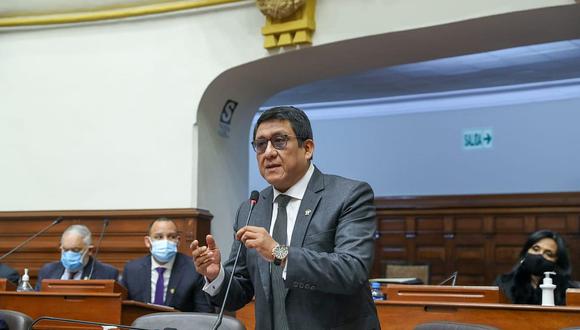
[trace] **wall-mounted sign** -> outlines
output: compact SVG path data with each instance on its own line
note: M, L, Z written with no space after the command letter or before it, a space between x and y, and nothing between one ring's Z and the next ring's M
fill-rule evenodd
M238 105L238 102L228 99L224 105L219 118L219 123L218 134L227 139L230 135L230 131L233 114L235 110Z
M463 131L463 138L462 143L463 149L467 150L480 149L485 149L492 148L494 139L493 133L493 129L468 129Z

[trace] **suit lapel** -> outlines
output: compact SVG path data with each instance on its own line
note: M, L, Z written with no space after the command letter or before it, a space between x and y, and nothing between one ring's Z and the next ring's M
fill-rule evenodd
M182 278L187 271L188 270L182 270L185 264L179 254L176 254L176 256L173 267L171 272L167 290L165 301L165 305L172 306L176 290Z
M89 260L87 264L83 267L83 271L81 277L81 279L84 279L90 275L91 269L92 267L93 269L92 263L95 262L96 262L94 258L90 257L89 256ZM94 267L95 269L93 270L93 274L94 276L97 271L96 268L96 264Z
M324 188L324 182L322 174L316 167L301 202L292 234L291 246L301 247L309 225L311 220L313 217L322 196L320 193Z
M50 276L46 278L61 279L65 271L65 269L61 262L58 262L54 270Z
M257 203L253 212L251 223L253 222L256 226L264 227L268 232L270 229L272 214L273 190L271 187L261 194L261 199L259 203ZM257 263L264 292L268 300L271 300L270 293L270 263L263 258L257 258Z

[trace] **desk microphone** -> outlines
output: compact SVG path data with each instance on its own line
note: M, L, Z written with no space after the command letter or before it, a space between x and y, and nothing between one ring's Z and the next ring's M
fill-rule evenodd
M29 242L49 229L63 220L63 216L60 216L57 218L50 224L41 230L18 245L11 250L4 254L4 255L0 256L0 260L2 260L16 251Z
M234 264L229 278L228 283L221 308L220 307L220 312L217 319L212 328L212 330L216 330L221 324L223 317L225 306L227 301L228 295L231 285L239 257L243 244L240 242L234 261ZM255 190L251 192L249 201L250 207L245 226L248 226L251 215L255 205L258 201L259 197L259 192Z
M447 278L437 285L442 285L450 280L452 280L451 286L455 286L456 280L458 275L458 271L455 271Z
M101 243L102 240L109 223L109 219L108 218L104 218L103 227L100 234L99 240L96 247L95 254L93 257L91 268L91 269L87 278L86 276L85 279L91 279L94 269L95 264L97 259L97 257Z
M39 322L43 320L55 321L68 323L72 323L88 325L93 325L100 326L104 329L109 329L120 328L138 330L151 330L137 327L123 325L106 323L99 322L87 321L72 319L61 318L55 317L43 316L34 320L27 330L32 330L34 325Z

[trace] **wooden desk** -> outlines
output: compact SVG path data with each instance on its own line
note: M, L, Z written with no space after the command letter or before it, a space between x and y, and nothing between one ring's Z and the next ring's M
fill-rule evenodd
M535 330L555 330L580 325L580 307L546 307L531 305L493 304L418 302L410 302L402 301L396 302L384 301L377 303L377 310L382 329L395 330L412 330L419 324L432 321L449 321L469 323L479 323L494 326L504 330L518 330L522 329ZM249 330L255 329L254 308L254 301L236 312L236 316Z
M377 309L381 325L385 328L396 330L403 330L412 329L419 324L432 321L448 321L483 324L497 327L506 330L532 329L541 330L555 330L580 325L580 307L545 307L534 305L494 304L458 303L391 301L377 302Z
M396 330L411 330L419 324L432 321L449 321L469 323L478 323L494 326L504 330L517 330L521 329L536 330L555 330L580 325L580 306L545 307L534 305L518 305L505 303L505 298L496 287L432 286L400 285L387 285L383 290L388 296L390 300L376 302L378 316L383 329ZM249 329L255 329L254 308L254 301L236 312L236 317ZM568 292L567 298L572 303L580 300L580 290L575 289Z
M5 309L19 311L35 319L44 316L48 316L98 322L130 325L137 317L156 312L177 311L170 307L153 305L127 300L121 300L118 293L69 293L39 292L0 292L0 309ZM34 329L100 329L100 327L80 326L58 322L41 321Z
M6 279L2 278L1 280L0 278L0 291L15 291L16 289L16 285Z
M568 288L566 292L566 305L569 306L580 306L580 289L576 288Z
M389 284L381 288L386 295L388 301L424 301L447 302L480 303L509 303L498 287L492 286L448 286L426 285L409 285Z
M12 310L21 312L29 316L33 319L46 316L119 324L121 321L121 301L119 293L72 293L38 292L0 292L0 309ZM34 329L78 328L87 329L87 327L79 326L71 327L71 324L57 323L43 321ZM89 329L98 329L95 326Z

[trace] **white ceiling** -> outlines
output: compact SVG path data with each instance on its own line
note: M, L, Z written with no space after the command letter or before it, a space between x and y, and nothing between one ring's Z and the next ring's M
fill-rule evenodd
M301 104L390 97L503 86L507 86L568 79L580 77L580 40L562 41L500 50L482 53L446 58L389 67L302 85L276 94L265 103L264 107L287 104Z

